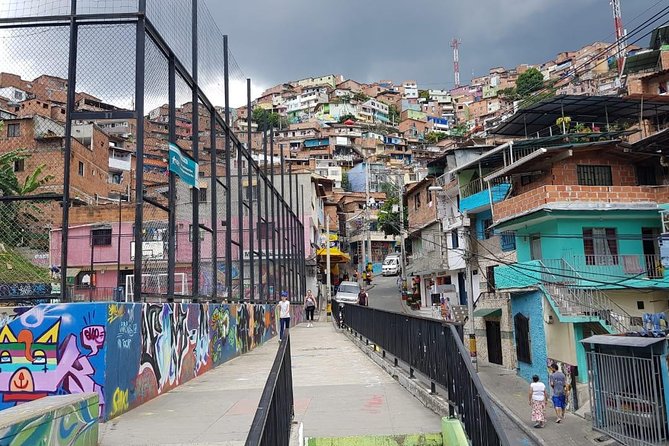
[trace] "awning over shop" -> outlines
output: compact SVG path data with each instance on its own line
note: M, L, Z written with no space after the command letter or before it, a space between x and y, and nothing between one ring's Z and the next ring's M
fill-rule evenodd
M330 263L343 263L350 262L350 258L348 254L344 253L337 247L330 247ZM327 252L327 248L321 248L317 251L317 255L319 258L319 262L326 262Z
M474 317L496 317L501 316L502 312L502 308L482 308L474 311Z

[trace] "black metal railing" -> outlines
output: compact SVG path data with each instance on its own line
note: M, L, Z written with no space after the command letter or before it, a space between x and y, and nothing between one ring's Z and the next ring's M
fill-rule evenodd
M409 366L410 375L417 371L431 380L431 387L434 392L437 385L447 389L451 415L459 417L473 446L507 446L509 442L493 410L491 402L471 362L462 340L463 333L461 325L446 323L437 320L418 317L350 304L343 304L343 311L337 311L342 305L333 300L332 312L336 323L354 331L382 349L384 353L388 353Z
M294 404L289 331L286 331L285 339L281 340L279 348L265 386L245 444L247 446L288 446L290 437L291 425L294 413Z

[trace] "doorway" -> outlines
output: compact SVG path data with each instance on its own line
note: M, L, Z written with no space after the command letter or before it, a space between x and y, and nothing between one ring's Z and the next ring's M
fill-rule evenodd
M539 234L534 234L530 236L530 250L531 260L542 260L541 243L541 239Z
M465 279L465 273L463 272L458 272L458 285L459 297L460 305L467 305L467 297Z
M489 362L502 365L503 361L501 337L501 330L500 321L487 320L485 321L486 327L486 334L488 354L488 358Z
M661 265L658 253L658 243L659 231L655 228L642 228L642 244L644 257L643 261L649 278L658 278L662 277Z

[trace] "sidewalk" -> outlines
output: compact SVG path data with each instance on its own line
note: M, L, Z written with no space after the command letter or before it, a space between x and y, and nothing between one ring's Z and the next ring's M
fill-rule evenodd
M604 435L591 429L591 422L571 413L567 413L563 422L559 424L555 423L556 416L551 403L547 404L546 415L546 427L537 429L533 427L530 416L530 409L528 403L528 394L529 384L516 375L515 371L508 370L493 365L479 364L479 377L494 403L500 407L522 429L540 445L555 446L578 446L594 444L618 444L614 442L599 442L594 439Z
M302 324L290 330L295 414L295 420L304 422L304 435L322 437L364 435L381 435L441 432L441 419L412 396L344 336L336 332L331 322L315 322L313 328ZM278 343L276 338L263 345L212 370L100 426L100 445L174 445L178 444L243 445L276 353Z

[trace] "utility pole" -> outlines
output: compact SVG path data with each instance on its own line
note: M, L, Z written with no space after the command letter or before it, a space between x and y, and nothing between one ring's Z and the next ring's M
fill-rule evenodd
M366 269L367 263L372 262L372 255L371 234L369 229L370 223L369 204L370 206L370 173L368 157L365 157L365 169L366 173L365 178L366 178L365 185L366 190L365 221L365 227L367 248L369 259L365 259L365 267Z
M471 235L468 229L464 237L463 237L465 244L464 248L465 258L465 282L467 298L468 317L469 325L469 347L471 360L478 372L477 350L475 330L474 311L474 301L472 281L472 267L471 267L473 256L471 250Z
M406 286L406 257L405 242L404 215L403 192L404 184L403 179L403 175L400 173L398 176L398 189L399 205L400 237L401 259L401 272L402 294Z
M324 212L326 223L326 284L327 288L326 295L326 306L331 300L331 268L330 245L330 239L329 216L326 212ZM322 203L325 204L325 198ZM323 210L325 211L325 205Z

